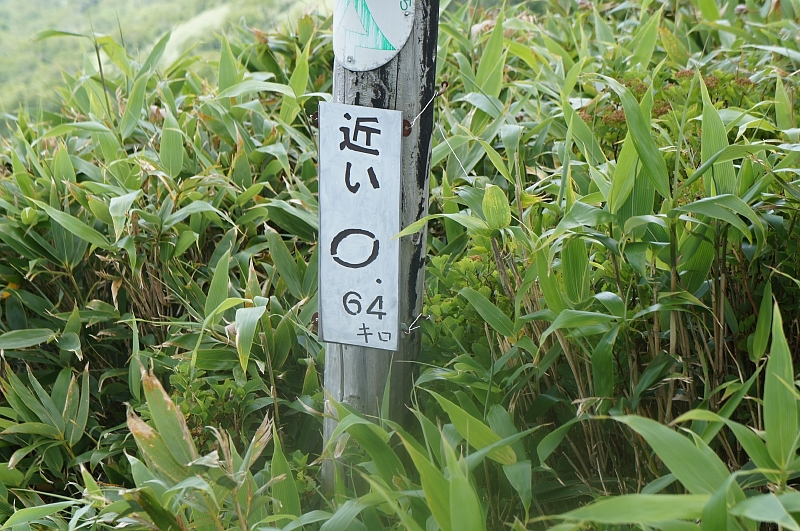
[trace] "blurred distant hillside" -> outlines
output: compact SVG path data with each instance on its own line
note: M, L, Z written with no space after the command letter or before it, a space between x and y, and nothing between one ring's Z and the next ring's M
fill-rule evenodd
M62 70L72 74L81 67L85 51L93 51L90 40L70 37L35 40L37 34L46 30L57 30L88 35L92 33L110 35L123 41L127 49L134 53L146 53L156 40L170 29L175 29L165 59L175 59L186 47L217 42L216 34L227 24L241 24L260 29L271 29L295 18L305 10L324 4L323 0L0 0L0 113L14 113L20 105L37 108L41 102L46 108L53 97L53 87L58 85Z

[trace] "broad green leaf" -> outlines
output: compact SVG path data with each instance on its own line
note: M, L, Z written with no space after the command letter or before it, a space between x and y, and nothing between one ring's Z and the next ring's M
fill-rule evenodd
M137 78L144 76L148 77L154 73L165 51L171 37L171 31L168 31L165 35L160 38L151 51L145 60L137 74Z
M551 334L558 330L585 327L593 325L608 323L617 319L616 316L594 312L591 312L567 309L561 312L556 319L545 331L542 335L542 341Z
M791 99L785 89L780 77L776 77L776 82L775 105L776 124L779 130L785 131L793 128L794 126L792 103Z
M42 423L32 422L25 422L21 424L16 424L9 426L2 431L3 434L28 434L39 435L53 439L60 439L62 435L60 431L51 425Z
M610 222L614 220L614 216L610 213L587 204L580 201L576 201L559 223L549 239L554 239L573 229L586 226L593 227Z
M145 103L147 84L149 80L149 76L145 75L140 75L134 83L126 104L119 128L119 132L120 136L123 141L131 135L137 126Z
M411 443L401 436L404 445L419 473L421 482L426 499L431 512L442 531L452 531L452 526L450 515L450 501L448 481L442 473L429 461L428 457L419 452Z
M537 455L541 464L544 465L547 459L564 439L573 425L586 419L585 416L573 418L565 422L544 437L542 439L537 446Z
M562 271L566 296L574 303L578 304L589 297L590 282L589 259L589 250L584 240L579 237L575 237L567 239L563 244L561 253L562 259Z
M176 461L184 466L197 459L197 452L182 413L166 393L159 380L152 372L145 372L142 377L142 386L150 412L151 418L159 435L169 443L168 447Z
M452 214L440 214L428 215L421 219L414 222L393 237L393 239L410 235L417 233L424 228L428 221L439 218L444 218L452 220L463 226L469 230L488 230L488 224L480 218L460 213Z
M229 273L230 251L227 251L218 262L216 270L214 272L207 296L204 308L204 318L209 319L214 311L228 298L229 284ZM211 322L216 324L221 316L215 318L211 318Z
M759 309L759 313L753 339L752 349L749 354L752 361L757 362L764 356L768 343L772 321L773 300L772 295L772 286L770 281L767 281L764 290Z
M702 161L706 162L712 156L728 147L727 132L717 110L711 101L705 83L701 81L700 85L703 101L701 144L701 151ZM738 187L733 163L729 161L714 164L711 173L704 176L705 191L707 196L735 193Z
M670 184L665 161L658 148L652 135L649 119L642 111L638 103L628 89L615 80L605 76L600 76L620 97L625 113L627 123L634 145L648 176L652 179L657 191L666 199L671 199Z
M682 68L686 66L690 57L689 53L684 44L666 27L659 27L658 31L661 44L671 60L678 66Z
M299 49L295 51L297 59L289 81L289 85L298 98L302 95L305 94L309 79L309 65L310 43L305 47L301 53ZM292 124L301 110L301 108L296 97L284 96L280 110L280 118L283 123Z
M612 496L578 509L570 511L561 516L566 519L584 521L606 524L650 524L667 520L679 519L692 520L699 519L702 515L703 509L710 495L661 495L633 494L629 495Z
M136 191L123 195L112 198L109 205L109 213L112 218L116 240L119 240L124 229L128 213L134 201L137 199L141 192L140 191Z
M99 232L74 216L56 209L40 201L32 200L36 205L47 213L50 218L71 233L95 246L105 249L110 249L112 244Z
M467 287L461 290L459 294L468 300L486 322L494 329L501 334L507 337L515 337L515 328L511 320L495 305L480 293L471 288Z
M56 338L56 333L48 329L26 329L24 330L16 330L0 335L0 349L5 350L22 349L27 348L51 341Z
M266 306L258 306L254 307L244 308L237 309L235 318L236 334L236 344L240 363L244 371L246 372L249 361L253 340L260 320L266 310Z
M638 28L636 35L631 44L631 49L634 51L629 63L630 66L640 65L643 69L647 70L651 61L658 35L658 28L660 21L663 8L662 8L648 18L648 21Z
M511 212L509 203L504 191L500 187L489 184L486 188L482 204L483 213L489 229L493 230L507 228L511 223Z
M223 212L219 210L209 203L201 200L197 200L184 207L166 217L163 221L163 226L164 230L168 229L181 222L192 214L207 212L212 212L217 214L230 223L233 224L232 220Z
M789 529L795 531L800 531L800 526L794 518L790 515L785 506L781 503L781 499L785 496L777 496L771 493L754 496L740 502L731 508L729 512L733 515L746 517L758 522L770 522L775 523L785 529Z
M275 230L267 229L266 236L269 247L270 255L280 275L293 297L299 299L303 298L302 282L297 271L297 265L281 236Z
M481 57L475 79L482 92L490 96L498 97L502 88L505 59L503 22L502 18L498 17L491 35Z
M274 447L274 451L271 463L271 492L275 502L273 505L273 512L279 514L285 514L299 517L302 513L299 496L293 475L282 449L282 446L276 430L273 434Z
M652 420L646 418L633 416L618 416L613 419L629 426L646 440L668 468L691 493L711 495L725 482L729 474L727 467L712 451L704 451L699 448L688 438Z
M159 157L164 170L170 177L175 178L181 173L186 154L183 142L183 134L177 121L170 110L167 109L162 130Z
M227 38L223 36L219 63L218 86L219 92L223 92L239 83L241 79L238 62L232 52L230 44Z
M42 136L41 140L58 137L76 131L81 131L97 133L112 133L110 129L102 123L89 121L91 122L81 122L62 124L55 127Z
M488 143L482 140L478 141L485 151L487 156L494 166L508 182L514 185L514 181L512 178L509 170L499 153Z
M614 365L613 350L614 346L619 330L619 325L616 325L601 339L595 347L591 359L591 366L594 388L594 392L597 397L609 398L613 397L614 382L613 363ZM607 411L607 407L603 408Z
M74 168L70 159L68 151L66 147L62 145L59 149L53 161L53 176L56 181L60 183L67 182L76 182L76 176Z
M288 85L271 82L265 82L253 80L246 80L227 88L219 93L217 99L234 98L246 95L257 94L261 92L272 93L276 93L291 97L301 96L294 93L294 90Z
M479 499L469 480L464 462L457 459L454 451L446 439L443 439L443 446L448 470L450 474L449 482L450 519L453 530L466 531L485 531L485 520L483 516Z
M133 412L129 410L127 425L149 469L172 484L176 484L190 476L189 468L176 460L168 445L160 435Z
M2 529L10 528L15 526L29 523L44 519L72 506L76 505L78 501L65 501L33 507L25 508L18 510L4 522Z
M775 462L784 471L795 456L798 434L798 403L793 392L794 374L791 351L784 334L781 312L776 302L773 309L772 332L772 340L769 358L767 362L763 401L764 405L764 426L766 434L767 449Z
M448 415L459 434L474 448L479 449L499 441L501 437L494 432L480 420L474 417L457 405L433 391L429 391ZM517 461L515 451L509 446L505 446L491 452L487 457L503 465L513 464ZM457 529L454 522L454 529Z

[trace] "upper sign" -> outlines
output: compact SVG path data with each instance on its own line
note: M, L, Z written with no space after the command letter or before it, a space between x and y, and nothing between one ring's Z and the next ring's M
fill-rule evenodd
M415 0L336 0L334 11L333 28L333 40L335 55L338 61L346 68L353 71L364 71L377 69L391 60L405 44L413 29L414 24Z
M387 350L397 350L399 327L399 240L393 238L400 230L402 112L322 102L319 109L319 199L320 221L319 250L319 310L321 339L327 342L356 345Z

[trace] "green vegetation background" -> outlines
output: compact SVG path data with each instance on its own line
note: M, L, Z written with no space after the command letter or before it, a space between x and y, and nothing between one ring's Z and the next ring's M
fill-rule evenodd
M88 41L73 39L35 40L36 35L45 30L58 30L89 35L93 28L96 33L111 35L123 42L129 53L146 53L158 38L172 28L176 28L164 59L167 63L190 46L219 46L216 36L227 24L242 24L266 30L273 30L282 23L295 18L298 12L323 4L323 0L127 0L121 2L113 0L3 0L0 4L0 113L14 113L20 105L36 109L42 102L46 108L55 105L54 88L60 81L60 71L74 73L89 55L85 54Z

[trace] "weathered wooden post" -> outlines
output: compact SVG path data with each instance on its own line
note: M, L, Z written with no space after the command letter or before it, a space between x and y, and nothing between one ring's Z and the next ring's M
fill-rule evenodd
M436 93L435 72L438 31L439 0L336 0L334 20L334 46L337 51L334 67L333 103L401 111L405 123L399 158L402 172L400 191L400 226L405 227L427 214L431 140L433 125L433 99ZM333 399L351 406L367 415L377 415L391 368L390 419L401 421L411 392L413 368L420 346L420 334L407 331L422 312L425 249L425 230L414 235L402 238L399 243L399 293L397 310L400 323L395 351L335 343L326 343L324 387ZM394 46L386 35L399 32L396 27L406 23L411 36L400 46ZM328 440L336 425L334 420L325 420L324 439ZM370 301L365 299L356 307L353 302L348 313L366 311ZM370 191L370 180L361 175L362 191ZM330 486L332 468L328 462L326 481ZM320 121L321 135L326 133L321 112ZM323 209L321 223L324 228L326 214ZM327 316L321 310L322 328ZM393 55L387 63L381 59ZM348 188L352 191L356 188L348 182ZM326 175L321 167L321 180ZM326 207L321 199L321 210Z

